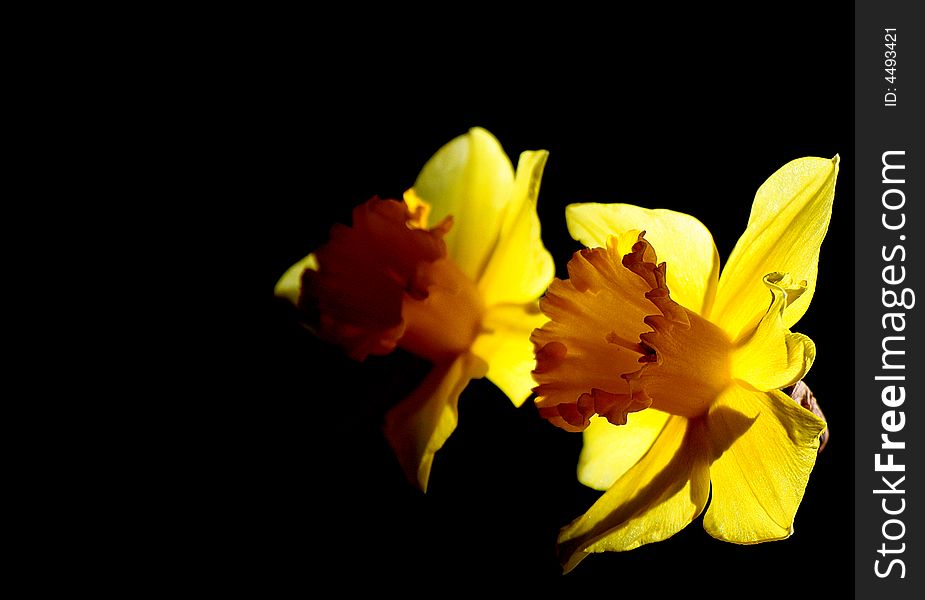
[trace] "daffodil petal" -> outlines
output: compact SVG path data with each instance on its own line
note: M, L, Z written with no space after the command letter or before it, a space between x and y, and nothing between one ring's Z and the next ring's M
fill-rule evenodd
M837 156L833 159L803 158L790 162L775 173L759 188L754 201L746 230L738 241L722 273L713 310L714 320L734 339L755 324L767 309L767 292L762 282L764 275L774 272L787 272L798 282L806 281L806 291L785 308L784 327L791 328L808 309L816 284L820 247L830 222L839 161Z
M734 378L741 380L758 390L765 391L779 389L793 384L802 379L811 366L815 358L815 346L811 339L805 335L792 333L784 326L784 315L788 300L786 289L773 280L779 279L778 273L764 278L773 299L771 306L758 325L751 337L734 350L731 359L731 371Z
M458 421L458 397L471 379L484 376L486 367L483 361L471 354L465 354L448 363L435 366L410 396L399 403L386 416L384 433L409 481L426 492L434 456L455 429Z
M295 263L283 274L274 287L274 293L277 297L285 299L289 301L294 305L298 306L300 296L302 287L302 276L305 270L310 270L317 271L319 267L317 259L313 253Z
M484 273L478 283L487 307L499 303L524 303L533 301L545 291L554 275L555 269L551 255L543 245L540 234L540 223L537 213L537 200L542 174L548 155L547 151L528 151L521 154L518 164L511 198L506 208L497 244L492 252Z
M567 573L590 553L610 551L626 551L648 543L664 540L681 530L702 512L709 494L709 477L708 458L704 435L699 425L682 417L673 416L669 419L648 452L632 467L583 515L561 530L559 538L560 558Z
M649 449L665 425L670 414L652 409L647 409L627 415L627 425L617 426L598 416L592 417L589 427L583 431L583 445L578 464L578 479L584 485L605 492L636 463Z
M724 541L746 544L782 539L792 534L795 513L801 501L816 458L820 435L826 423L779 391L755 392L733 384L718 399L707 418L707 427L714 445L716 458L710 468L713 489L711 502L704 519L704 527L711 536ZM741 425L742 421L749 424L743 433Z
M535 382L531 374L535 364L530 334L534 329L543 325L547 320L535 303L520 305L502 305L491 308L485 314L482 324L485 333L478 336L472 347L471 352L486 361L488 365L487 377L508 396L514 405L519 407L531 395Z
M438 223L448 216L453 216L453 226L445 238L449 255L468 277L475 281L479 280L487 264L489 257L497 242L507 204L511 199L514 186L514 172L511 163L496 138L484 129L474 128L467 133L454 139L437 151L425 165L414 183L414 190L418 197L431 205L431 223Z
M720 263L717 250L709 230L697 219L689 215L665 209L647 209L627 204L608 204L583 203L566 206L566 219L569 231L572 237L589 247L606 247L608 236L615 235L622 237L629 231L646 231L645 238L657 249L659 260L667 262L667 283L673 299L683 306L702 315L707 314L713 302L719 275Z

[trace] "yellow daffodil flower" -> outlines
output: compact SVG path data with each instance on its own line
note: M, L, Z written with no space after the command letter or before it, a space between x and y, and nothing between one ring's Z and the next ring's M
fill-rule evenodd
M276 294L317 312L316 330L320 336L340 345L355 359L390 353L397 346L426 359L434 365L421 384L386 415L385 434L409 480L426 491L433 458L456 427L458 397L471 379L488 376L518 407L531 395L533 359L530 332L545 321L536 302L554 276L553 260L542 244L536 206L539 184L548 153L542 150L521 153L516 172L497 140L486 130L475 128L444 146L429 160L402 201L373 199L353 210L352 227L334 225L329 242L288 270L276 285Z
M707 227L689 215L622 204L574 204L565 209L569 232L589 248L577 252L568 264L569 280L554 280L540 307L551 320L531 336L536 349L537 404L541 415L568 431L585 431L577 475L582 483L606 493L583 515L561 530L558 543L566 573L590 553L628 550L672 536L702 514L712 487L712 498L702 524L717 539L743 544L783 539L793 533L793 521L813 467L825 422L780 391L802 379L816 356L811 339L789 330L808 309L815 287L820 247L830 221L839 157L834 159L804 158L788 163L758 189L747 226L720 275L719 255Z

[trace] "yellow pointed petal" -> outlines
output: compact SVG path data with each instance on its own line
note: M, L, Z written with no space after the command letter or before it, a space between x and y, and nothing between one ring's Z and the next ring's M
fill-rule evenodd
M521 154L518 164L512 195L506 207L497 244L492 252L487 266L478 284L487 306L499 303L520 303L532 302L544 292L554 276L554 264L551 256L542 243L540 225L536 207L542 173L548 156L547 151L528 151Z
M731 371L734 378L741 380L758 390L765 391L779 389L793 384L802 379L813 363L815 356L815 346L811 339L804 335L792 333L784 326L784 315L788 300L787 289L780 284L790 279L775 273L764 278L773 299L770 308L760 322L751 337L735 349L731 358Z
M517 306L509 305L496 306L488 310L483 320L482 326L485 332L478 337L472 347L471 352L488 363L487 377L506 394L515 406L519 407L532 394L532 389L536 384L531 374L535 364L533 345L530 340L530 334L534 329L543 325L548 319L540 311L535 302L533 304Z
M618 426L599 416L592 417L590 426L583 431L583 445L578 464L578 479L584 485L605 492L636 463L649 449L669 418L670 414L652 409L648 409L630 414L626 425Z
M709 481L708 458L701 429L697 424L682 417L671 417L649 451L631 468L583 515L561 530L559 538L560 558L567 573L590 553L597 552L630 550L644 544L664 540L678 532L701 513L709 495Z
M384 430L385 436L396 455L409 481L426 492L434 455L441 447L455 429L458 419L458 397L471 379L485 376L485 363L471 354L465 354L446 364L435 366L414 392L386 414Z
M488 132L480 128L473 128L468 133L456 138L438 150L423 168L414 184L414 190L418 197L431 205L431 223L439 223L447 216L453 216L453 227L445 237L449 255L468 277L475 281L481 277L491 252L497 242L505 210L514 186L514 172L511 163L497 140Z
M722 273L713 310L714 320L734 339L757 322L767 309L767 292L761 281L765 275L774 272L789 273L795 282L807 281L805 292L785 309L784 327L791 328L806 311L813 296L817 278L819 251L830 221L839 162L837 155L834 159L803 158L790 162L775 173L759 188L754 201L746 230L737 243Z
M624 236L628 231L645 231L647 240L658 250L659 260L667 262L667 283L673 299L683 306L699 314L706 315L710 309L716 290L720 266L718 253L709 230L697 219L689 215L665 209L647 209L627 204L606 204L584 203L569 205L566 209L566 219L570 234L588 247L606 247L607 238L612 235ZM627 238L636 241L634 235Z
M274 289L274 293L277 297L289 300L293 305L297 305L300 297L302 284L302 276L305 270L310 270L317 271L319 267L317 260L314 254L310 254L290 267L277 282Z
M779 391L765 392L750 391L734 385L719 397L707 419L711 440L720 447L714 452L718 457L710 468L713 490L712 499L704 519L704 529L716 539L743 544L783 539L792 534L794 517L803 495L816 458L820 435L826 423ZM741 422L749 423L747 429L742 434Z

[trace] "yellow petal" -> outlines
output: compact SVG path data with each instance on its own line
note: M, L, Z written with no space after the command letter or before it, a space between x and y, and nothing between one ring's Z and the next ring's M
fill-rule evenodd
M721 325L733 339L754 325L765 312L768 304L767 292L761 280L764 276L773 272L789 273L795 282L806 281L806 291L785 309L784 327L791 328L806 311L813 296L817 278L819 251L830 221L839 162L837 155L834 159L804 158L790 162L775 173L759 188L754 201L746 230L737 243L722 273L713 310L714 321Z
M679 304L701 315L707 314L713 301L719 274L719 257L712 236L707 228L697 219L689 215L665 209L648 209L626 204L605 204L586 203L569 205L566 209L566 219L570 234L588 247L606 247L607 238L613 234L635 241L635 236L623 236L629 231L645 231L647 240L657 249L659 260L667 262L667 283L673 297Z
M636 463L649 449L669 418L670 414L652 409L632 413L628 416L626 425L618 426L599 416L592 417L590 425L583 433L583 445L578 464L578 479L584 485L605 492Z
M459 395L471 379L485 376L485 363L471 354L465 354L448 363L435 366L410 396L402 401L386 415L384 433L410 482L426 491L434 455L441 447L455 429L458 418L457 408Z
M788 303L788 296L785 284L789 278L778 274L772 274L763 278L773 300L769 309L758 325L751 337L739 345L732 354L731 363L732 376L761 391L779 389L793 384L803 378L813 363L815 356L815 344L806 335L790 333L783 321L785 309Z
M478 337L472 347L471 352L486 361L488 365L487 377L507 395L514 405L519 407L530 395L535 384L531 373L535 364L532 344L530 340L531 331L545 323L547 319L535 303L521 306L506 305L496 306L488 310L481 324L485 332Z
M314 254L309 254L289 268L278 281L275 286L274 292L277 297L289 300L294 305L298 305L302 286L302 276L305 270L312 270L317 271L319 267L317 260Z
M423 168L414 184L414 190L418 197L431 205L431 223L438 223L448 216L452 216L454 225L445 238L449 255L468 277L475 281L481 277L491 252L497 242L506 207L511 198L514 182L514 172L510 161L497 140L488 132L480 128L473 128L468 133L456 138L438 150Z
M718 457L710 468L713 489L711 503L704 519L704 527L709 534L721 540L744 544L783 539L792 534L794 517L801 500L816 458L820 435L826 423L779 391L755 392L733 385L719 397L707 419L711 440L720 447L715 453ZM749 424L743 434L741 422Z
M515 303L520 304L533 301L545 291L555 273L552 257L543 245L540 234L540 223L537 213L537 200L543 169L548 156L546 151L522 152L519 160L511 198L505 210L497 244L492 252L484 273L478 283L487 306L499 303Z
M559 537L560 558L567 573L590 553L597 552L630 550L641 545L666 539L681 530L702 512L709 493L708 457L702 427L682 417L672 416L668 421L649 451L631 468L584 514L562 530Z

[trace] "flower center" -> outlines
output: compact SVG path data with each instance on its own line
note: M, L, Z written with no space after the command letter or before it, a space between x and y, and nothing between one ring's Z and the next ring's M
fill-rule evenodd
M730 359L733 346L726 334L717 326L673 301L666 283L667 266L664 262L657 265L655 252L642 233L631 252L623 257L622 264L643 279L651 289L644 295L660 312L646 317L643 321L653 330L640 334L641 345L648 351L639 361L646 363L638 371L621 375L630 383L631 389L638 387L652 400L652 408L687 417L694 417L705 413L712 402L731 380Z
M701 416L730 381L730 358L733 346L723 330L672 300L665 281L666 263L657 264L656 254L642 232L630 252L621 257L619 240L612 238L607 247L578 252L569 264L570 281L555 281L540 308L553 320L534 333L533 340L537 350L536 391L541 415L567 430L581 430L588 426L591 416L599 414L618 426L626 423L628 413L650 408L687 417Z
M351 227L339 225L332 228L330 240L316 252L318 269L306 271L303 276L303 303L316 310L322 336L344 347L352 357L361 360L370 354L388 354L398 345L434 363L467 350L480 330L484 308L476 285L448 257L443 237L453 225L449 216L433 228L427 229L427 205L414 197L410 203L374 198L353 210Z
M473 281L463 273L453 261L447 258L420 265L419 277L427 294L420 298L411 293L406 293L402 305L402 315L406 324L405 334L399 339L398 345L418 355L437 362L448 357L458 355L468 350L481 329L484 307L481 296Z

